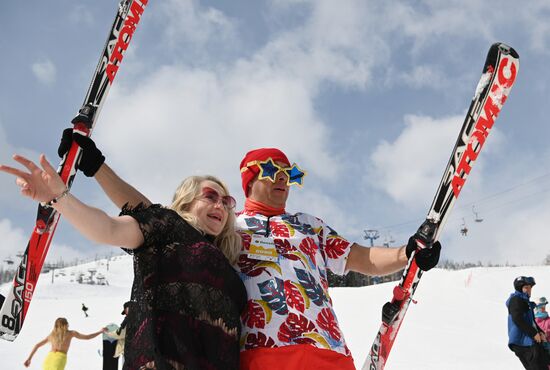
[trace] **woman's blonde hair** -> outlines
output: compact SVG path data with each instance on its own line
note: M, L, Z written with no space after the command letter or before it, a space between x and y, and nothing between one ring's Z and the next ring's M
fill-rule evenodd
M225 194L221 195L230 195L226 186L221 180L213 176L206 175L204 176L191 176L185 179L178 187L175 192L170 208L177 212L181 217L198 230L204 233L196 217L189 212L191 204L201 193L201 184L205 181L211 181L219 185L223 190ZM219 235L215 236L214 244L219 247L222 252L232 265L236 263L241 249L241 238L235 231L235 215L233 210L227 210L228 216L227 221Z
M54 324L54 327L48 338L51 343L53 348L58 348L62 347L67 335L68 329L68 322L65 318L61 317L57 318Z

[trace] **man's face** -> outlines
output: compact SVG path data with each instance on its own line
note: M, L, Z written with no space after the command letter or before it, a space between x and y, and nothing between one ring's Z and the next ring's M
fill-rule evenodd
M530 285L524 285L522 289L522 291L528 295L529 297L531 296L532 286Z
M275 208L284 208L289 194L289 186L287 185L288 177L282 170L276 176L276 181L274 182L268 179L259 180L256 178L250 183L249 198ZM276 162L279 166L286 167L286 164L281 162Z

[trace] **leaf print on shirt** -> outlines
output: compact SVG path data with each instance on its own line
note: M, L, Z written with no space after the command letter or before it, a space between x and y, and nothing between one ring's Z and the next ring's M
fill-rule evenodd
M264 328L266 324L270 322L272 315L272 311L268 306L266 302L259 300L248 300L246 309L243 311L242 318L242 322L247 326L251 328L255 327L260 328Z
M250 234L243 232L238 232L239 236L240 235L242 243L242 248L241 250L245 251L249 251L252 237L251 236Z
M309 338L313 339L313 340L318 343L323 347L321 348L331 349L331 347L327 340L320 334L316 332L311 332L307 333L304 333L303 336Z
M337 259L345 253L350 244L347 240L339 236L331 236L329 235L326 242L325 251L328 258Z
M318 247L314 240L310 237L307 237L301 241L300 246L299 244L299 249L308 257L310 264L311 267L315 267L317 265L316 262L316 256L318 249Z
M253 333L249 333L246 337L244 347L246 349L251 349L260 347L265 348L272 348L276 347L274 339L265 335L264 333L258 332L257 334Z
M276 238L274 241L275 246L279 255L290 260L295 261L301 260L304 267L314 268L314 266L303 253L299 251L296 247L292 245L288 239L280 239Z
M279 255L292 260L296 260L299 258L297 257L292 255L292 252L296 251L298 249L292 245L288 239L286 239L274 238L273 240L276 248L277 252Z
M281 268L276 262L258 260L250 258L245 254L240 254L238 262L238 267L241 273L249 277L253 277L258 276L265 272L272 277L273 275L269 270L275 270L280 276L281 272Z
M283 342L289 343L310 344L315 342L315 340L310 338L304 337L303 338L302 333L314 331L315 327L314 323L309 320L303 315L298 315L294 313L290 313L284 323L280 326L279 331L277 335L279 340Z
M311 225L305 223L301 223L298 217L299 214L295 215L283 214L282 216L281 214L281 219L286 222L294 229L305 235L314 235L315 233Z
M247 226L247 231L251 231L255 233L260 233L264 234L266 232L267 228L267 221L258 219L259 218L253 217L248 217L244 219Z
M328 281L326 269L321 268L321 266L319 266L317 271L319 272L319 273L321 284L325 292L328 292L329 288L329 283ZM328 296L330 302L330 295L329 297Z
M307 295L317 306L321 306L325 302L326 298L325 294L322 287L318 284L313 276L308 272L302 269L294 268L297 277L300 283L305 290Z
M340 342L342 338L336 319L334 315L333 311L328 308L323 308L317 317L316 321L319 327L327 332L334 341Z
M309 309L310 305L310 300L306 293L304 289L300 284L293 282L287 279L284 283L285 292L288 306L297 310L304 313L305 309Z
M258 285L261 295L261 297L273 311L280 315L285 315L288 313L288 309L285 298L284 284L282 279L276 278L265 281L259 284Z
M272 236L275 237L287 238L294 234L294 230L288 225L284 222L278 222L274 220L270 220L269 227Z

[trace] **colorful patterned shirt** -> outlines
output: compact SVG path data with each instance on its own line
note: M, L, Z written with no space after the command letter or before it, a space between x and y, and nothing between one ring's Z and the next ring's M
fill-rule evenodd
M327 268L336 274L343 275L351 245L348 241L340 236L320 219L304 213L278 215L269 217L253 212L243 212L237 216L237 228L243 239L243 246L237 267L247 290L248 298L247 306L242 316L241 351L256 348L270 348L301 344L309 344L319 348L329 349L347 356L351 355L337 321L328 290ZM274 246L275 251L267 252L262 248L264 256L255 252L258 238Z

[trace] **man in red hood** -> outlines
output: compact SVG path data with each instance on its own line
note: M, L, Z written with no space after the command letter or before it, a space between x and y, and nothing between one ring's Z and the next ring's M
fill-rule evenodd
M369 275L385 275L404 268L412 251L416 248L415 243L399 248L368 248L355 243L350 243L317 217L303 213L288 214L285 208L291 185L302 186L305 174L296 164L292 164L281 150L274 148L259 148L247 153L240 164L243 191L246 197L244 210L238 214L236 226L243 240L243 248L237 267L243 276L248 295L248 305L242 321L241 370L280 369L354 369L353 360L335 316L328 290L327 269L341 276L350 270ZM424 270L428 270L438 264L440 244L417 254L417 264Z

